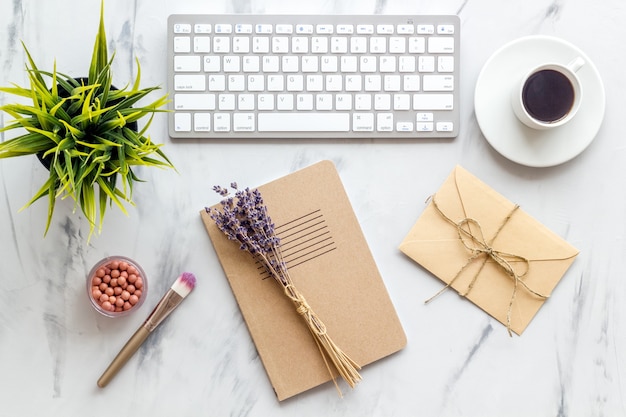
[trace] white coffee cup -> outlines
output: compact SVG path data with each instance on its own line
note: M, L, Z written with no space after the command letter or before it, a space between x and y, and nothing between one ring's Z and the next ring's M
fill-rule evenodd
M515 84L511 96L512 107L518 119L527 126L536 129L549 129L564 125L575 116L581 104L583 93L581 83L576 73L585 63L584 58L578 57L565 65L557 63L546 63L535 67L529 71Z

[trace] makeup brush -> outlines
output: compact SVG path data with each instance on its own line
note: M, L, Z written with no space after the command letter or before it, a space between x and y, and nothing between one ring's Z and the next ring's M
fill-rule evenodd
M143 324L128 341L120 351L102 375L97 381L97 385L102 388L106 386L129 359L139 348L150 334L182 301L193 289L196 283L196 277L191 273L185 272L178 277L171 287L159 302L150 315Z

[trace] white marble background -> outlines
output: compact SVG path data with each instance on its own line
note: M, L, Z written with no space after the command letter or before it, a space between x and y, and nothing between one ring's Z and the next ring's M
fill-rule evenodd
M117 50L115 77L121 85L132 74L135 55L141 61L144 85L165 84L166 17L173 13L458 13L462 19L461 134L455 141L393 142L242 141L235 143L172 142L167 136L165 115L156 118L150 132L177 165L179 173L156 170L139 172L147 182L136 187L136 204L127 217L113 210L108 213L103 234L86 243L87 225L67 200L58 203L50 233L43 239L46 202L18 211L45 179L45 170L31 157L0 161L0 416L362 416L626 416L626 152L624 126L626 3L622 0L411 0L309 0L305 2L281 0L202 1L198 0L107 0L106 23L110 46ZM407 349L363 370L363 383L340 399L330 384L278 404L198 215L200 208L218 201L210 186L232 181L254 187L322 159L334 160L408 336ZM505 328L468 302L449 292L427 306L422 303L442 285L398 252L397 246L421 211L426 197L438 188L455 164L459 163L511 199L582 251L579 257L523 336L509 338ZM594 143L576 159L554 168L538 169L519 166L496 154L481 134L473 112L473 89L480 69L489 56L505 42L530 34L554 35L574 43L590 56L602 75L607 91L606 118ZM50 67L54 58L63 71L80 76L86 72L98 18L99 0L3 0L0 4L0 84L25 83L23 39L40 65ZM109 320L93 312L84 295L84 276L94 262L109 254L123 254L139 260L151 279L150 296L139 312L125 319ZM104 391L96 387L96 378L182 270L194 271L200 282L195 290Z

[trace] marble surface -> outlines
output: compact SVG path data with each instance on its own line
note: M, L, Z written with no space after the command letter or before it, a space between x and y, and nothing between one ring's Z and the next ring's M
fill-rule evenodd
M621 0L508 0L333 0L239 0L225 1L107 0L106 27L110 46L117 51L114 71L121 84L132 75L135 56L141 61L144 85L165 84L166 17L173 13L457 13L462 20L461 132L454 141L338 141L334 143L312 141L175 142L168 139L165 115L156 117L150 131L155 140L163 143L179 172L156 170L139 171L146 181L135 188L136 207L126 216L112 209L107 215L103 233L87 243L87 223L68 201L59 201L48 236L43 237L47 206L44 201L20 212L47 174L33 157L0 160L0 417L53 415L250 416L626 416L626 149L623 125L626 56L621 40L626 39L626 4ZM334 160L409 339L404 351L363 369L363 381L340 400L330 383L279 404L276 399L197 212L218 200L210 187L231 181L256 186L323 159ZM399 252L397 247L423 208L426 197L435 191L456 164L462 165L581 250L580 255L522 337L508 337L505 327L450 291L425 307L424 303L442 284ZM606 115L595 141L577 158L552 168L530 168L508 161L489 146L476 121L473 106L474 84L485 61L504 43L529 34L555 35L580 47L594 61L606 85ZM55 59L64 72L80 75L85 73L98 17L99 1L60 0L52 2L29 0L0 1L0 85L25 82L22 39L42 66L50 66ZM94 312L84 294L84 276L96 261L110 254L123 254L139 261L151 279L149 297L138 313L113 321ZM181 271L195 272L199 281L196 290L147 342L106 389L98 389L95 382L109 362Z

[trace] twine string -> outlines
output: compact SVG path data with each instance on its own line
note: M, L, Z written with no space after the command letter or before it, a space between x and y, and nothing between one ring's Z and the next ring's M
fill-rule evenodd
M463 293L459 291L459 295L466 297L472 289L484 267L489 259L493 260L500 268L513 282L513 288L507 309L506 322L507 331L512 337L511 322L512 309L517 295L517 290L520 285L530 293L537 297L544 299L549 297L534 290L527 285L522 278L528 273L530 266L530 260L522 256L498 250L492 244L520 206L515 205L501 223L490 241L485 238L481 224L475 219L468 217L456 222L446 215L439 207L433 195L431 201L435 209L445 220L456 228L459 239L465 247L471 254L466 262L449 282L439 291L424 303L428 303L452 286L457 279L462 275L463 271L481 257L481 264ZM523 268L520 272L513 266L513 262L522 264Z
M344 353L342 349L333 341L327 333L327 328L292 282L287 272L283 277L283 290L287 297L292 300L296 308L297 313L303 317L308 329L312 335L320 352L325 365L340 396L343 395L338 385L330 365L329 360L340 375L348 384L353 389L362 378L358 371L360 367L357 363Z

